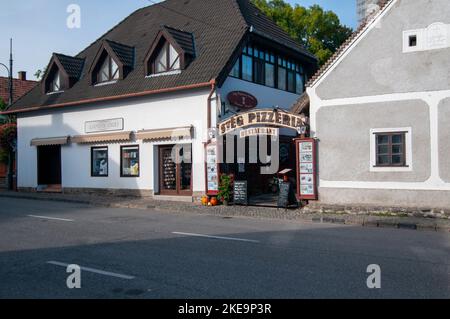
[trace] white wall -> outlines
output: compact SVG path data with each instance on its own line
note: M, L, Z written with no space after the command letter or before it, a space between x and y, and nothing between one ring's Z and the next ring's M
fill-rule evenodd
M193 192L204 191L204 148L202 143L206 141L207 133L207 99L210 89L203 89L186 92L166 94L136 99L128 99L120 101L77 107L68 107L44 113L23 114L18 117L18 187L37 187L37 156L36 147L30 145L31 139L75 135L85 135L84 126L86 121L91 121L118 118L124 118L124 131L136 131L144 129L152 129L194 126L194 136L192 140L183 140L182 143L192 143L193 161ZM98 188L154 190L157 176L154 172L154 153L155 145L164 144L171 144L175 142L155 143L150 143L139 141L126 143L102 144L98 146L109 146L109 177L90 177L90 148L97 145L84 145L72 144L62 147L62 186L72 188ZM120 145L140 145L140 178L120 178Z

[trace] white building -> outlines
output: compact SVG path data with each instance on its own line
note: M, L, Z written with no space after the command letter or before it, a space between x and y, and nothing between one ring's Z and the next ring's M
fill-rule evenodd
M307 93L310 99L311 134L319 141L319 201L326 204L394 206L429 208L448 208L450 204L450 130L448 125L450 118L450 10L448 0L390 0L375 17L371 19L363 29L353 35L351 41L343 46L327 65L314 76L307 86Z
M42 83L12 106L9 112L17 115L18 129L17 179L18 188L24 191L102 192L131 194L182 196L187 199L203 195L208 188L205 159L205 146L212 140L208 130L233 114L243 112L227 98L231 92L256 98L253 107L261 109L278 107L286 109L303 93L306 80L315 71L316 59L246 0L198 0L184 1L169 0L136 11L75 57L53 54Z

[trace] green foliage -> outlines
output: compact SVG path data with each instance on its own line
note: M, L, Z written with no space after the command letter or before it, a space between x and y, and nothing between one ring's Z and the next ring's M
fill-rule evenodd
M41 80L43 77L46 71L46 68L42 69L38 69L35 73L34 76L38 79L36 80Z
M222 174L220 177L218 199L224 202L229 202L231 198L232 192L232 179L230 175Z
M17 137L17 125L14 123L9 123L0 126L0 148L5 150L8 151L12 149L11 145L15 144Z
M318 58L320 66L324 64L341 45L353 32L351 28L341 24L337 15L331 11L326 11L318 5L314 5L308 8L298 5L292 6L283 0L252 0L257 7L277 24Z
M2 99L4 98L0 98L0 111L4 111L6 109L7 105L7 103Z

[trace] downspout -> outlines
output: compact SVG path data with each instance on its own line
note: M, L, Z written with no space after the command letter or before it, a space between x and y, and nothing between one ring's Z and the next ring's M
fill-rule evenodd
M207 98L207 140L204 144L204 163L205 183L205 196L208 192L208 188L207 183L208 185L207 176L207 162L206 151L206 147L210 142L211 141L209 133L209 129L211 129L212 119L211 110L212 102L211 104L212 98L216 90L216 80L214 79L210 81L211 85L211 90Z

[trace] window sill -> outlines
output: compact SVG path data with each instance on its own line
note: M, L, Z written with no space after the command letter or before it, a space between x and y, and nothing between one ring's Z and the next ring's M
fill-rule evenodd
M94 87L99 87L109 85L115 84L119 81L118 80L114 80L114 81L103 82L95 84Z
M181 70L174 70L176 71L172 71L159 73L147 75L146 78L153 78L163 76L167 76L181 74Z
M64 93L64 91L56 91L54 92L49 92L45 94L47 95L52 95Z
M371 172L411 172L413 167L406 165L404 166L371 166L370 171Z

